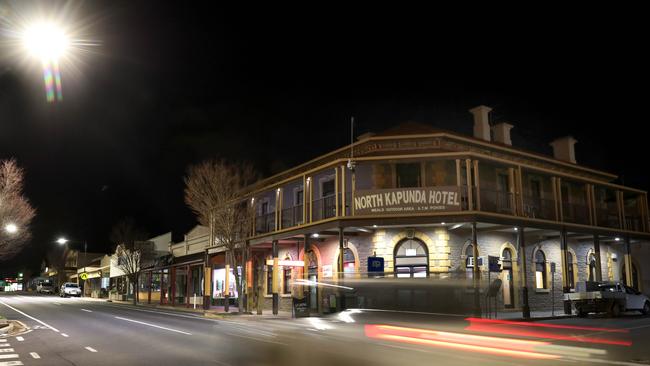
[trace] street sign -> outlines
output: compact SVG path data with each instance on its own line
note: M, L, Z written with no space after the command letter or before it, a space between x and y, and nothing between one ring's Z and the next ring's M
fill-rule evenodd
M488 256L488 263L489 271L492 272L500 272L501 270L499 263L500 257L494 256Z
M551 262L550 265L551 265L550 267L550 271L551 273L555 273L556 271L556 264L555 262Z
M371 256L372 257L368 257L367 268L369 274L375 274L375 276L377 272L384 272L384 259L383 257L379 257Z
M88 273L84 272L82 273L81 273L79 277L81 278L79 279L86 280L88 279Z

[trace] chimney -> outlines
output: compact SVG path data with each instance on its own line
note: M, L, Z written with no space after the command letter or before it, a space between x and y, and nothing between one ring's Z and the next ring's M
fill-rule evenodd
M473 114L474 118L474 126L473 130L475 138L481 139L486 141L490 141L489 112L493 109L483 105L481 105L476 107L469 110L469 112Z
M492 126L493 137L495 142L501 143L507 145L512 146L511 136L510 135L510 131L514 126L506 122L502 122Z
M556 139L550 143L553 149L553 155L555 159L562 160L576 164L575 154L575 150L574 146L578 141L571 136L567 136Z

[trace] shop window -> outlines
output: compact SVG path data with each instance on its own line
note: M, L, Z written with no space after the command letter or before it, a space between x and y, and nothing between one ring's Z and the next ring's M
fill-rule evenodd
M535 281L537 289L548 289L547 281L546 265L547 266L545 255L542 250L538 250L535 255Z
M405 163L401 164L396 164L397 186L399 188L420 187L421 183L421 167L420 163Z

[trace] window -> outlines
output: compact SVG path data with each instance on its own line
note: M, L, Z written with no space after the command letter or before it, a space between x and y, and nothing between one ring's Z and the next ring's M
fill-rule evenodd
M268 202L263 202L261 205L261 215L264 215L268 213Z
M291 294L291 278L292 271L291 267L284 267L283 272L284 281L283 292L285 294Z
M473 248L474 248L473 244L471 244L467 246L465 251L466 261L465 259L466 268L473 268L474 266Z
M404 164L396 164L397 186L398 188L421 187L420 169L421 167L419 163L406 163Z
M567 272L568 286L571 290L575 288L575 281L574 274L575 276L574 266L575 262L574 257L572 253L567 251Z
M321 197L326 197L331 196L335 194L335 182L333 179L329 179L329 180L322 182L322 192Z
M304 195L304 191L301 187L300 190L296 191L295 194L294 202L294 206L298 206L303 204Z
M396 248L394 255L395 263L395 275L399 278L413 278L428 277L428 251L424 243L417 239L405 239Z
M547 289L547 281L546 266L547 266L546 262L545 255L542 250L538 250L535 255L535 280L537 289Z

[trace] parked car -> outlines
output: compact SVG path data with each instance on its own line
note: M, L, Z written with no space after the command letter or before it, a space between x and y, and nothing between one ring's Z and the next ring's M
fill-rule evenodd
M65 283L61 286L59 294L61 297L74 296L80 297L81 295L81 290L78 284L74 283L70 283L69 282Z
M54 294L55 292L55 288L53 284L50 282L43 281L39 282L36 289L37 293L48 294Z
M606 312L615 317L626 311L632 310L639 311L645 315L650 314L650 299L638 291L619 282L587 282L578 284L578 292L565 294L565 299L571 300L576 310L579 317L583 317L592 312Z

